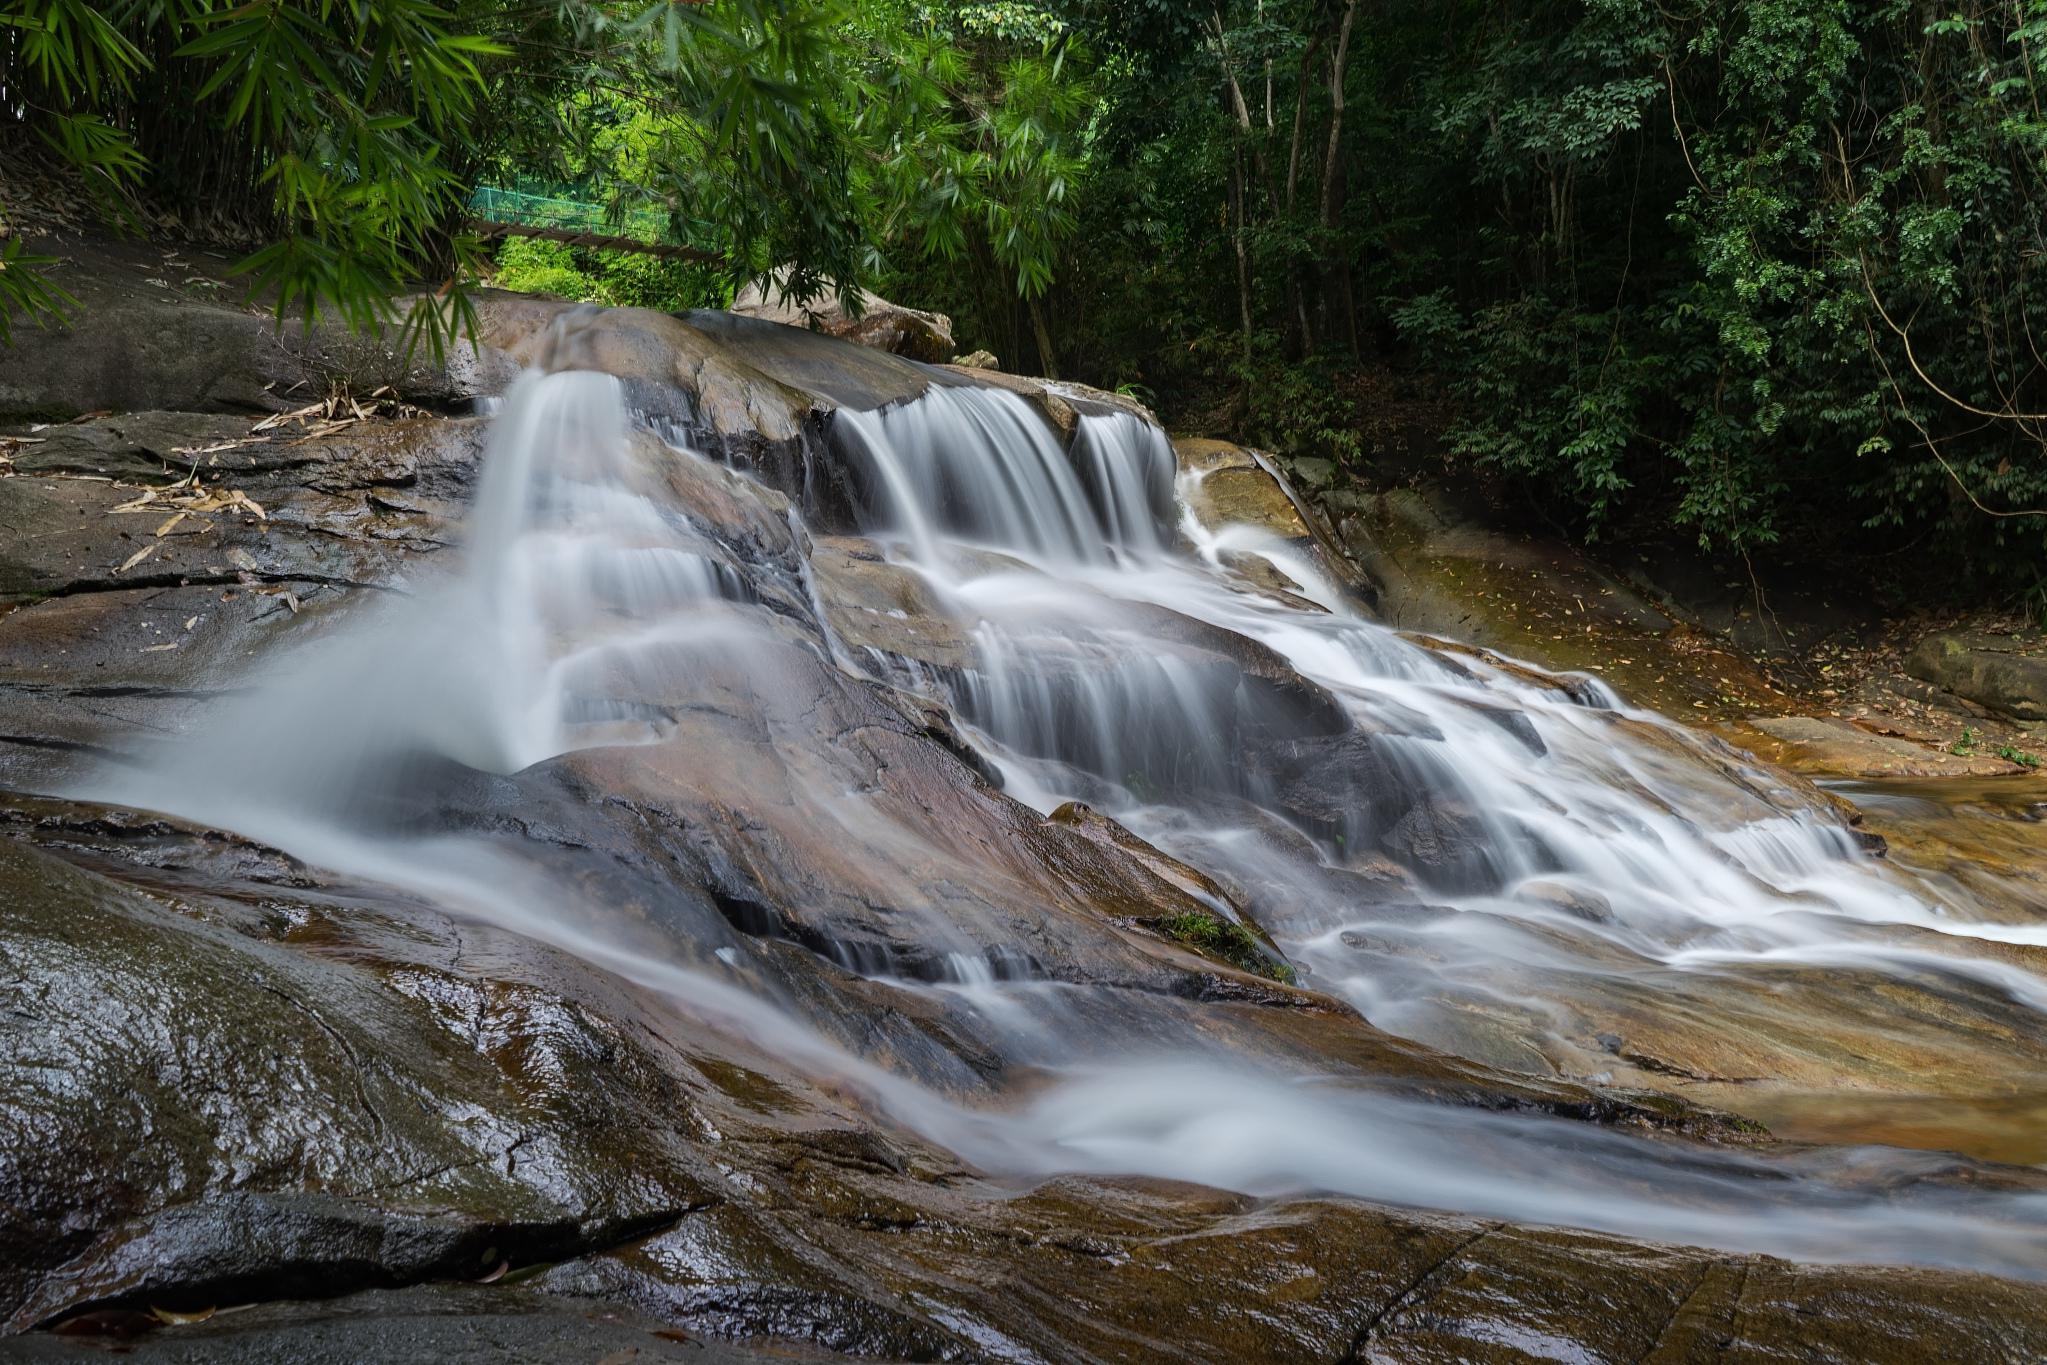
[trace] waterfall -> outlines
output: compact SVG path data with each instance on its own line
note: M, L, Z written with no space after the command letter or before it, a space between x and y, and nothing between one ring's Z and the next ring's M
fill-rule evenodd
M1685 1149L1550 1117L1485 1113L1364 1090L1263 1058L1255 1069L1168 1044L1170 1016L1124 1053L1085 1013L1100 997L1041 980L1017 944L974 941L972 919L930 923L923 978L859 944L818 947L838 970L959 999L992 1055L1054 1071L1049 1086L1016 1111L975 1108L826 1037L796 1005L744 971L746 937L705 917L667 954L572 877L480 841L415 798L446 768L507 775L577 750L668 744L679 705L726 714L724 698L785 687L801 695L773 715L775 745L799 745L812 699L785 661L828 653L948 711L1016 798L1044 812L1079 797L1232 892L1311 986L1345 998L1378 1028L1481 1059L1509 1020L1528 1056L1567 1075L1590 1070L1571 1017L1633 993L1673 995L1733 975L1764 988L1786 964L1849 966L1905 981L1939 979L2047 1011L2047 980L1976 949L1991 943L2047 943L2047 929L1998 924L1869 859L1833 812L1776 795L1767 777L1610 694L1551 687L1477 659L1451 661L1359 615L1298 548L1256 531L1208 532L1179 515L1172 453L1161 432L1130 415L1082 416L1070 447L1024 399L999 390L936 386L907 405L837 414L834 437L870 487L863 530L927 590L971 663L840 648L809 572L804 528L751 483L631 425L615 379L571 371L520 378L499 411L460 569L279 664L250 697L137 773L102 775L89 794L242 829L319 864L387 883L582 955L819 1074L853 1077L890 1117L990 1170L1137 1172L1270 1194L1309 1190L1789 1255L1970 1265L2047 1276L2047 1197L1941 1186L1867 1192L1824 1160ZM885 819L857 782L809 798L835 820L832 854L846 870L944 834ZM1295 598L1260 590L1227 571L1224 550L1262 553L1301 589ZM1943 1161L1896 1153L1883 1168L1901 1187ZM710 489L747 531L710 519L681 489ZM739 773L720 799L743 817L756 793ZM1085 1046L1093 1059L1057 1075L1063 1056Z
M1161 434L1126 415L1083 418L1078 444L1084 476L1047 423L1020 396L1001 390L934 386L913 403L874 411L840 410L833 428L842 448L867 470L876 490L870 517L873 530L906 538L927 563L935 558L941 537L1069 564L1106 564L1111 550L1156 551L1170 498L1172 455Z
M1170 443L1160 429L1128 413L1080 416L1073 445L1093 505L1107 542L1141 552L1157 552L1163 548L1161 530L1171 519L1176 462Z
M619 382L607 374L572 371L519 378L495 421L470 521L464 572L376 612L372 621L274 663L276 671L234 715L236 741L228 748L211 731L139 777L131 800L185 810L236 829L286 810L395 811L393 800L423 768L449 763L505 775L577 747L658 740L665 731L661 712L634 701L635 679L663 675L689 651L727 647L746 627L737 609L753 599L753 588L719 547L666 504L658 462L669 448L630 432Z

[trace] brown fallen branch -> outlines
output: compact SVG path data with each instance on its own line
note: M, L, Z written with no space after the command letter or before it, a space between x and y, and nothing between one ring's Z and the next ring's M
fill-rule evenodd
M1912 414L1902 386L1878 348L1873 328L1864 322L1871 352L1879 362L1897 398L1900 413L1918 432L1924 445L1969 503L1981 513L1992 518L2020 518L2047 517L2047 508L2006 510L1993 509L1983 503L1945 456L1929 429Z
M660 243L650 243L627 237L521 224L504 223L472 218L469 225L486 241L504 237L520 237L535 238L574 246L717 264L725 259L721 254L692 247Z

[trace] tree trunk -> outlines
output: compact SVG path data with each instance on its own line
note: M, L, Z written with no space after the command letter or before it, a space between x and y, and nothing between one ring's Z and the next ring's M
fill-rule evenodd
M1320 51L1321 35L1316 33L1311 39L1301 58L1291 132L1282 212L1290 237L1294 230L1306 138L1308 102L1311 75ZM1295 353L1303 356L1314 352L1315 338L1306 303L1309 282L1297 256L1289 259L1287 269L1288 312L1293 320Z
M1324 235L1323 254L1326 265L1325 278L1333 276L1342 281L1347 328L1355 352L1358 332L1354 295L1350 286L1348 262L1342 260L1337 234L1343 203L1344 176L1341 155L1341 138L1345 106L1344 86L1350 41L1361 0L1348 0L1330 64L1330 89L1331 113L1324 158L1320 220Z
M1231 112L1250 151L1258 178L1274 204L1278 203L1278 189L1262 146L1254 134L1252 115L1228 55L1222 18L1219 11L1213 16L1211 36L1223 75Z
M1040 299L1034 296L1026 300L1029 315L1040 359L1042 377L1049 379L1058 379L1057 365L1048 322Z
M1276 131L1274 101L1274 61L1269 55L1264 62L1264 121L1267 134L1270 135ZM1264 0L1258 0L1257 13L1261 26L1265 17L1265 7Z
M1320 35L1315 35L1304 52L1297 86L1293 125L1291 131L1284 204L1285 211L1290 217L1295 209L1303 156L1308 92L1311 72L1320 49Z
M1342 207L1339 178L1342 128L1345 109L1344 83L1347 65L1349 42L1361 0L1348 0L1335 51L1331 57L1330 74L1331 119L1327 138L1323 172L1321 218L1324 229L1333 231Z
M1253 324L1251 294L1251 278L1245 234L1246 230L1243 157L1240 150L1233 164L1231 187L1231 210L1234 221L1233 241L1236 260L1243 356L1247 365L1251 358L1253 343Z

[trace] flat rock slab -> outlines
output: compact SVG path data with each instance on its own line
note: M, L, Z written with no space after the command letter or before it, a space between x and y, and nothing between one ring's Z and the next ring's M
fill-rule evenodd
M1807 716L1760 716L1749 719L1735 738L1758 749L1762 757L1810 775L1864 778L1953 777L2010 775L2025 771L2021 766L1991 754L1977 753L1962 755L1928 746L1900 736L1874 733L1845 719ZM1754 743L1757 734L1764 742Z
M30 248L59 258L48 277L79 301L65 324L21 329L14 345L0 347L0 422L71 418L83 413L164 409L226 413L276 413L318 400L338 385L363 393L385 385L431 407L463 402L475 394L473 365L434 366L411 354L392 329L380 337L359 337L338 328L280 319L241 302L247 278L229 279L227 259L196 250L187 255L139 242L92 242L32 239Z

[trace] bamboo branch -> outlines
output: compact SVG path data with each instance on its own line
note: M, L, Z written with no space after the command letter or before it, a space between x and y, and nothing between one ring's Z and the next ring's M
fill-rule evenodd
M468 223L484 241L507 237L536 238L574 246L709 263L722 263L724 255L692 247L660 243L650 243L627 237L521 224L501 223L472 217Z

